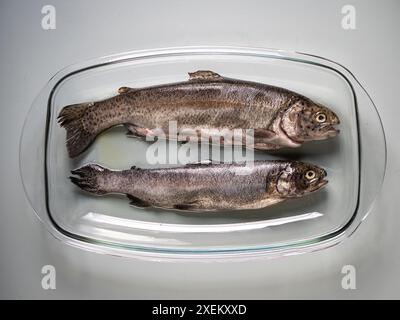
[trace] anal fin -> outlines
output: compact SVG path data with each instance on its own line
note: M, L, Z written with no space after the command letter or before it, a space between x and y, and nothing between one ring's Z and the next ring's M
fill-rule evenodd
M128 131L127 133L126 131L126 136L130 138L145 138L142 136L137 134L130 131Z
M126 134L127 137L134 138L145 138L147 134L151 133L151 131L145 128L141 128L129 123L124 124L124 125L128 131Z
M181 210L183 210L188 211L193 210L193 206L189 204L176 204L175 206L174 204L174 209Z
M208 212L217 211L217 209L213 208L208 208L203 201L199 199L200 200L196 200L185 203L181 203L173 205L173 209L178 210L184 211L201 212Z
M130 205L140 208L144 208L151 207L151 205L147 202L143 200L129 194L127 194L127 196L130 201Z
M197 211L202 210L198 207L200 207L200 201L198 201L194 200L186 203L181 203L173 205L173 209L187 211Z

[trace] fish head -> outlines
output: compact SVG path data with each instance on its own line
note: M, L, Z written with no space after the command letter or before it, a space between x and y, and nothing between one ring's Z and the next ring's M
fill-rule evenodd
M314 102L306 98L300 98L288 108L284 115L283 114L281 125L287 136L294 141L299 143L307 141L320 140L324 140L328 138L335 137L340 131L334 127L340 123L339 117L330 109L320 104Z
M315 165L302 162L291 162L280 174L276 182L276 189L280 197L300 197L305 194L313 192L318 190L325 186L329 181L325 179L327 175L325 170Z

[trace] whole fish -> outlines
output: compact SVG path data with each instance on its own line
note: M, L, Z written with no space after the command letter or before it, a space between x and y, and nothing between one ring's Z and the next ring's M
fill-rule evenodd
M218 163L203 163L189 164L182 167L155 169L144 169L133 167L129 170L115 171L108 169L96 164L90 164L70 172L76 176L70 177L71 181L85 191L98 195L110 193L119 193L126 194L131 201L130 204L137 207L156 207L170 209L193 211L210 211L263 208L290 198L298 198L315 191L327 184L326 171L318 166L298 161L255 161L252 166L248 166L244 163L226 164Z
M58 117L60 125L66 129L67 149L71 158L82 153L93 141L98 134L111 127L124 124L132 135L142 137L149 135L157 136L156 129L162 129L167 139L174 139L169 131L169 121L176 121L178 134L185 136L185 142L194 136L203 140L202 136L206 136L205 140L210 140L217 135L221 135L221 131L237 129L244 130L253 130L253 139L247 144L244 139L234 143L245 144L249 148L264 150L277 149L283 147L299 147L304 141L320 140L336 136L339 131L334 126L339 124L339 119L333 111L301 95L286 89L259 83L226 78L212 71L199 71L189 74L189 81L142 88L133 88L123 87L119 89L119 94L111 98L100 101L67 106L62 109ZM242 136L249 134L245 131Z

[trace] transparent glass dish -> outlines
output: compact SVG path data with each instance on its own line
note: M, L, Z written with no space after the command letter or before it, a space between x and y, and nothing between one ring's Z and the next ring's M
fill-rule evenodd
M65 243L89 250L114 255L161 259L208 259L245 258L265 256L272 257L310 252L337 244L352 234L367 215L383 181L386 163L386 147L384 133L378 113L370 97L350 71L335 62L308 54L250 48L214 47L186 47L126 53L87 61L67 67L53 76L34 102L25 122L20 145L20 170L26 194L37 215L50 232ZM101 135L85 153L76 159L69 159L65 144L65 130L57 124L57 116L62 107L70 104L98 100L115 95L120 86L139 87L186 80L189 73L197 70L212 70L224 76L270 84L293 90L327 106L336 112L341 120L339 136L330 140L307 143L297 149L283 149L278 152L256 152L255 159L295 159L307 161L321 166L327 170L329 183L324 189L305 197L258 210L212 213L188 213L156 209L140 209L129 206L127 199L116 195L97 197L84 194L69 181L70 170L90 162L98 163L114 169L124 169L134 165L141 167L153 167L146 162L146 150L150 144L146 141L125 138L125 129L116 127Z

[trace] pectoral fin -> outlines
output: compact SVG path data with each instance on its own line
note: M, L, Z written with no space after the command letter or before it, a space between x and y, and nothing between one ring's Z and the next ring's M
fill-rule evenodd
M260 140L267 140L271 141L278 138L278 136L274 131L266 129L255 129L254 132L254 137L255 141Z
M264 143L255 143L253 146L254 149L257 150L275 150L283 148L284 146L274 144Z
M216 80L223 79L223 77L216 73L212 71L208 70L198 70L200 71L193 72L189 72L189 81L194 81L194 80L198 81L205 80Z
M280 126L277 133L273 131L266 129L255 129L254 132L254 139L255 145L259 144L264 144L267 146L268 144L280 146L294 147L298 147L301 146L301 143L296 142L292 140L287 136L285 132L281 131Z

